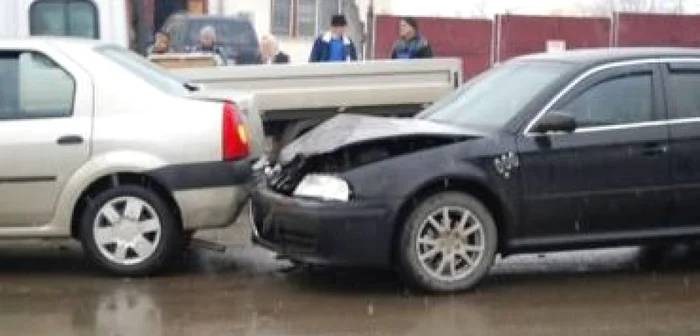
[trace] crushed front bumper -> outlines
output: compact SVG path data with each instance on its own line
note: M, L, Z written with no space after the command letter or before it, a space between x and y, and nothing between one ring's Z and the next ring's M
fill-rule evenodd
M361 202L355 201L348 203L316 201L285 196L271 190L262 182L253 192L250 217L253 228L253 241L257 244L276 252L293 260L313 264L348 266L388 267L391 263L392 227L389 207L380 202Z

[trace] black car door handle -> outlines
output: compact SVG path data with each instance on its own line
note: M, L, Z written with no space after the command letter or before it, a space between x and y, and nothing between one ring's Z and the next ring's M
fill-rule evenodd
M77 145L81 144L85 141L84 140L81 136L73 135L65 135L67 136L63 136L58 139L57 140L57 144L60 145Z
M645 146L644 144L642 151L642 155L647 156L658 156L664 154L668 151L668 147L662 144L646 144Z

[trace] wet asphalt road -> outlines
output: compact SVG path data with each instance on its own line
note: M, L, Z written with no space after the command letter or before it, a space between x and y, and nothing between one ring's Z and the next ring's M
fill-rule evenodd
M245 222L235 228L207 234L208 238L226 242L229 247L225 254L196 250L176 273L153 279L117 279L105 277L88 266L74 245L43 242L30 244L0 243L0 335L150 335L531 335L700 335L700 249L678 249L662 254L635 248L515 257L500 261L491 275L476 292L438 297L412 293L402 287L393 274L385 272L316 270L311 272L294 270L265 251L249 246Z

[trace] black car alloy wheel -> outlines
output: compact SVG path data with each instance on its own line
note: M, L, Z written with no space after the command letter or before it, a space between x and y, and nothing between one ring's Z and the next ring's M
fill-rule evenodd
M484 205L476 199L466 194L447 192L430 197L417 207L409 217L403 229L399 248L400 268L406 280L424 290L435 292L446 292L470 289L486 275L494 261L497 248L497 229L492 216Z

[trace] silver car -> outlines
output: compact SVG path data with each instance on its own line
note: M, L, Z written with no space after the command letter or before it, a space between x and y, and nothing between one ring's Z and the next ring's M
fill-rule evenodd
M119 47L91 41L60 39L0 40L0 198L0 238L49 238L72 237L80 240L88 257L98 265L118 275L148 275L159 270L185 247L194 232L201 229L223 227L232 224L249 197L253 163L263 151L262 123L250 96L228 97L184 83L139 56Z

